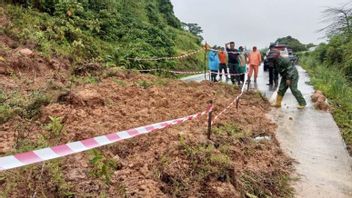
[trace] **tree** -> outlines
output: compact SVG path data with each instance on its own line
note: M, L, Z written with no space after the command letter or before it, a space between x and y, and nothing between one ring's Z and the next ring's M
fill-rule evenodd
M345 4L345 5L338 7L330 7L324 10L323 13L323 18L322 22L324 23L328 23L328 25L320 30L320 32L325 32L328 37L334 36L332 35L344 33L348 35L352 35L352 8L350 4Z
M305 51L307 50L306 46L299 41L298 39L292 37L292 36L289 36L285 37L277 39L276 43L288 45L287 46L290 48L294 51L296 52Z
M204 39L201 34L203 33L203 31L201 27L196 23L182 23L183 28L199 38L201 42Z
M182 28L181 27L181 21L176 17L174 13L173 6L170 0L159 0L159 9L160 11L164 16L166 20L169 25L178 29Z

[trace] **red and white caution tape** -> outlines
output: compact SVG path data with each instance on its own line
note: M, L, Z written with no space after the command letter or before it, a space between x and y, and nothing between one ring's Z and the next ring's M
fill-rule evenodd
M244 83L241 89L241 92L227 107L217 115L214 118L212 122L213 125L220 116L221 116L227 111L235 104L238 102L239 102L240 99L244 93L245 89L245 85ZM247 82L247 75L245 75L245 81L243 82Z
M203 71L173 71L163 70L161 71L169 72L175 74L202 74L205 72Z
M228 73L227 75L225 72L225 76L236 76L234 77L238 76L242 76L246 74L245 73L233 74ZM219 72L215 72L209 71L210 74L215 74L220 75L220 73Z
M147 58L137 58L139 57L133 58L127 58L128 60L141 61L151 61L168 60L172 60L183 59L189 57L198 53L204 50L203 48L196 50L183 55L172 57L163 57Z
M130 139L140 135L147 134L157 130L163 129L172 126L181 124L187 121L194 120L200 117L205 115L212 110L212 106L210 106L207 111L177 119L158 123L145 126L124 131L101 136L79 141L61 145L18 154L4 157L0 157L0 171L2 171L20 167L25 166L58 158L60 158L77 153L104 146L118 142L126 139Z
M176 74L202 74L205 72L203 71L177 71L173 70L161 69L147 69L143 70L138 70L136 71L142 72L146 72L159 71L171 73Z

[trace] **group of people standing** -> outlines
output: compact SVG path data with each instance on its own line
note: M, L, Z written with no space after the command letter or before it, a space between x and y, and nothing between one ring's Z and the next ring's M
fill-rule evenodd
M209 69L211 72L211 81L216 82L218 74L222 82L224 72L226 79L226 81L231 80L232 83L240 86L245 83L245 77L247 70L247 64L249 69L248 74L248 83L250 83L254 72L254 81L256 84L259 70L259 66L262 61L262 56L257 47L253 47L253 49L250 53L246 53L241 45L237 50L234 42L230 42L225 44L225 48L223 47L214 47L209 50L208 59Z
M261 54L256 47L253 47L252 51L248 53L244 52L244 48L240 47L236 50L234 41L229 43L225 44L225 48L214 47L210 49L206 47L209 51L208 57L209 65L209 69L211 72L211 81L217 82L217 76L220 75L220 81L222 81L222 74L224 71L227 82L231 78L232 83L240 86L245 83L245 77L247 70L247 64L248 66L248 83L249 85L254 71L254 83L257 83L259 68L262 62L262 58ZM299 104L298 109L304 109L307 104L302 94L298 89L298 83L299 77L297 69L290 61L282 57L281 56L280 50L276 49L274 44L270 46L270 50L266 58L269 60L271 69L272 69L270 76L271 84L272 84L274 80L277 85L278 77L280 73L281 79L275 104L272 105L275 107L280 108L284 96L289 87L292 93L295 97ZM273 75L275 71L276 75Z

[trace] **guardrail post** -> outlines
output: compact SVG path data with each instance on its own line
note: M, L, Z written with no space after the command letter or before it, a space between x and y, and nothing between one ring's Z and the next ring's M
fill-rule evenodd
M208 132L207 134L208 140L211 140L211 136L212 132L211 127L212 129L212 109L210 109L210 111L208 113ZM209 105L213 106L211 105L213 105L213 101L211 101L213 100L209 101Z

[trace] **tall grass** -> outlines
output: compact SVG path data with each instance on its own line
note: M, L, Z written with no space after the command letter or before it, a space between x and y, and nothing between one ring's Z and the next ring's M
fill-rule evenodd
M309 73L311 77L311 81L315 88L322 91L326 96L332 106L332 113L334 118L341 130L344 139L351 152L352 144L352 85L343 72L336 67L319 64L311 56L307 55L300 58L303 66Z

